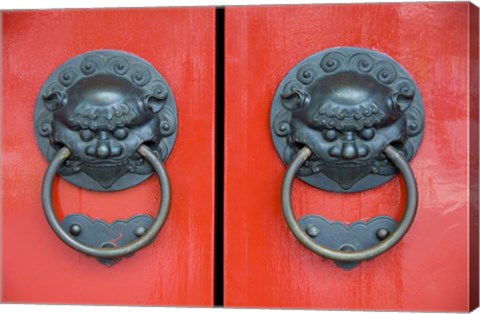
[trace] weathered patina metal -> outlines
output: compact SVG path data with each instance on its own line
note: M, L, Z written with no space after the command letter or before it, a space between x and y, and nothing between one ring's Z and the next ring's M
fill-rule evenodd
M322 229L319 223L314 231L312 226L302 225L302 219L299 223L295 217L291 197L293 182L297 173L306 160L314 153L307 147L302 148L294 157L288 168L283 181L281 195L281 200L284 218L293 234L303 245L322 257L337 261L343 269L350 269L355 266L355 262L368 260L386 252L394 246L405 236L412 224L416 215L418 200L418 193L416 181L413 173L406 158L392 146L387 146L384 151L387 157L400 171L405 182L407 198L405 211L401 220L397 227L392 232L392 222L387 223L383 220L384 224L376 226L374 233L368 228L362 232L357 232L344 239L335 238L339 234L323 237L318 234L328 232L333 228ZM367 240L374 235L379 238L380 242ZM353 230L353 226L358 222L349 227ZM317 216L319 220L324 219ZM365 246L371 244L370 248Z
M281 197L284 216L289 227L299 241L318 255L334 260L338 265L347 270L356 266L359 262L380 255L397 244L410 228L416 214L418 195L415 178L408 163L414 156L420 145L424 131L424 109L419 90L410 74L394 60L385 54L364 48L340 47L325 50L311 56L297 64L283 79L274 97L270 118L273 141L279 155L288 166L283 183ZM407 190L406 210L400 223L388 217L377 217L367 222L356 222L348 226L339 222L330 222L323 217L310 215L297 222L293 212L291 197L293 181L296 176L311 185L324 190L343 193L363 191L374 188L388 181L397 174L397 169L401 171Z
M125 246L134 241L138 238L144 235L154 222L153 218L147 215L140 215L134 216L126 220L117 220L111 223L108 223L100 219L92 219L86 215L78 214L73 214L65 217L61 222L61 226L64 230L69 232L77 241L90 246L100 248L112 248ZM121 257L115 258L98 258L98 261L109 267L119 262ZM133 253L126 256L129 257L133 255Z
M395 176L397 172L393 164L388 160L383 151L390 144L403 153L408 161L413 158L422 140L424 129L424 111L421 95L413 79L404 68L391 58L383 53L363 48L341 47L324 50L307 58L296 65L283 79L274 97L271 112L271 132L276 149L285 164L289 164L295 154L304 146L309 147L314 154L304 164L298 174L299 178L315 187L334 192L353 192L367 190L383 184Z
M66 218L62 223L59 222L53 206L52 193L53 182L59 168L71 154L70 150L66 147L61 148L50 163L45 174L42 189L42 203L45 215L49 224L58 237L66 244L77 251L90 256L96 257L104 264L109 266L117 262L119 258L130 255L150 244L157 235L163 226L166 220L170 209L171 199L171 190L168 175L162 163L148 146L142 145L138 148L138 153L144 157L152 166L157 174L160 182L162 196L157 216L151 225L136 226L135 230L136 238L130 237L126 238L133 241L117 241L119 236L112 236L112 234L103 235L102 232L98 232L98 228L85 228L85 225L76 219L73 225L68 223L71 220ZM106 229L115 230L115 222ZM93 226L98 226L95 220L92 222ZM93 232L94 233L86 236L85 232ZM138 227L144 227L145 229L137 230ZM136 216L131 219L136 221Z
M320 245L335 249L341 251L352 252L366 249L379 243L391 234L397 227L398 223L392 218L385 216L379 216L367 221L358 221L348 225L340 222L330 221L320 216L314 215L307 215L300 219L299 224L312 239ZM349 270L357 266L360 262L350 262L336 261L336 264L346 270Z
M61 66L51 75L43 86L38 97L35 110L35 132L41 151L49 162L42 188L42 203L45 215L52 229L62 241L74 249L87 255L97 257L103 264L110 266L118 262L121 257L128 256L150 244L165 223L170 207L171 192L168 176L162 162L167 159L175 142L177 127L177 111L172 92L166 81L154 67L143 59L125 52L112 50L90 51L75 57ZM69 215L60 224L55 213L52 200L52 184L57 173L73 184L83 188L99 191L114 191L129 188L146 180L155 171L160 179L162 197L158 215L155 219L144 215L135 216L126 221L118 221L108 224L101 220L92 220L82 215Z
M177 129L177 110L172 92L166 81L156 69L146 61L129 53L113 50L100 50L85 53L75 57L59 67L54 72L43 85L38 97L35 110L35 132L39 146L46 159L50 162L61 147L68 147L72 155L59 169L59 174L66 180L82 188L100 191L114 191L128 188L144 181L154 172L152 168L137 151L141 144L148 145L160 161L165 161L171 151L175 141Z

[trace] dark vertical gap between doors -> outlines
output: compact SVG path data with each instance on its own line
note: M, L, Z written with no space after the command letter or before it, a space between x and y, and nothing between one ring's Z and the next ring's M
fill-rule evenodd
M224 158L224 115L225 111L224 107L225 71L225 67L224 63L225 59L224 53L225 43L225 9L222 7L216 7L216 23L215 27L216 31L216 53L215 57L216 61L216 84L215 135L215 217L214 264L214 306L223 307L224 303L224 247Z

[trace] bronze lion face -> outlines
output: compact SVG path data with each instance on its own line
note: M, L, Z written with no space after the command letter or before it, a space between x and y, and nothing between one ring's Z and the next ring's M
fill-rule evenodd
M293 69L282 83L275 97L272 109L272 129L276 148L287 163L301 147L308 146L314 155L306 161L299 174L306 182L334 191L362 190L365 186L361 181L369 175L377 176L376 184L382 180L378 176L389 176L395 173L395 169L385 157L383 151L389 145L393 145L402 151L408 159L412 159L423 130L423 109L418 91L408 74L385 55L358 48L343 48L339 50L321 53L309 58Z
M97 182L100 189L122 189L127 182L119 184L119 180L128 173L144 176L152 173L152 169L136 151L143 144L147 145L164 161L170 150L167 143L172 143L176 129L176 111L170 89L156 71L136 57L124 53L119 55L109 50L79 56L56 71L45 85L37 103L37 135L45 145L40 147L50 160L59 148L65 146L72 152L72 156L61 170L63 176L74 181L79 177Z

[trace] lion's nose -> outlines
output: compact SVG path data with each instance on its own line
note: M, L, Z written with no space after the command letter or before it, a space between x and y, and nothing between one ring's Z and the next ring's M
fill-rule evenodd
M106 132L102 131L98 133L98 139L96 144L90 145L85 149L85 153L90 156L102 159L104 159L108 158L111 154L111 150L109 142L107 136Z
M341 156L345 159L350 160L355 159L358 155L358 151L356 145L353 143L343 143L341 152Z
M112 151L109 142L100 141L95 145L90 145L86 147L85 152L88 156L95 157L101 159L106 159L110 157L112 153Z
M345 134L344 141L339 145L332 147L329 151L330 156L339 158L340 157L346 160L352 160L358 157L366 154L366 150L361 148L359 149L354 141L354 134L351 132L346 132Z
M99 132L97 143L93 143L85 148L86 155L100 159L106 159L119 156L122 154L123 150L121 146L115 143L112 143L108 138L106 132Z
M108 142L99 142L97 146L95 154L97 158L105 159L109 157L111 153L111 151L110 146Z

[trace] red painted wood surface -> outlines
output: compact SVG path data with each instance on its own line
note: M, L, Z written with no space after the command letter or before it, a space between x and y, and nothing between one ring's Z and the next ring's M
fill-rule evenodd
M469 310L469 179L469 150L469 128L477 114L468 110L478 110L478 105L469 106L469 36L478 36L478 27L470 29L469 9L471 18L478 19L478 11L467 3L420 3L416 4L382 4L243 7L226 9L226 58L225 239L225 305L232 307L257 307L382 310L461 311ZM321 50L337 46L358 46L381 51L393 57L409 71L417 82L425 104L426 130L422 145L411 165L416 175L420 195L417 218L406 237L390 251L349 271L345 271L303 247L289 231L281 213L280 190L286 168L275 151L270 133L269 119L271 103L276 89L285 74L302 59ZM297 218L307 214L319 214L329 219L349 223L386 214L400 219L405 205L405 187L399 177L371 191L342 195L318 190L298 180L294 183L293 200ZM475 151L470 161L478 164L478 155Z
M4 12L3 17L3 94L1 135L2 143L2 228L3 243L2 270L3 302L165 305L213 305L213 294L214 124L214 39L215 12L213 8L183 9L149 9ZM179 124L178 136L172 154L165 164L171 180L172 194L171 212L162 230L153 244L110 268L67 247L51 231L43 214L40 196L42 178L47 166L34 138L33 115L37 95L43 83L56 68L78 54L95 49L118 49L133 53L147 60L159 70L172 88L178 108ZM154 176L139 186L121 192L103 193L84 190L57 179L54 189L55 205L60 216L72 213L83 213L110 221L127 218L139 213L156 214L160 197L158 179Z

